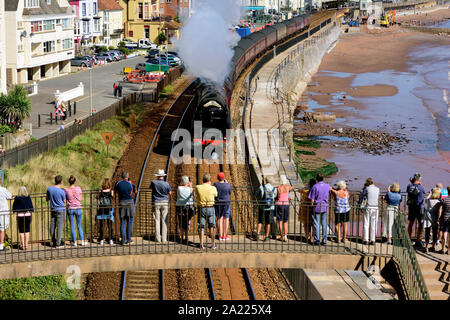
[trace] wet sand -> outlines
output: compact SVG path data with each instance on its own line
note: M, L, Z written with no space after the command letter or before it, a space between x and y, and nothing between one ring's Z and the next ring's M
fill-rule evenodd
M425 25L433 25L440 22L450 19L450 8L445 8L447 9L442 9L430 12L423 13L417 14L410 14L406 15L396 16L396 21L402 23L410 24Z
M337 124L381 131L394 135L401 135L412 140L401 154L370 155L358 150L341 150L337 148L329 148L326 152L328 161L335 161L340 171L328 179L333 183L342 179L348 180L351 189L360 189L365 178L372 176L381 187L386 188L391 182L398 181L405 188L409 178L416 172L421 172L423 176L423 184L429 189L439 182L450 186L450 119L447 115L447 106L443 99L443 90L450 92L447 61L450 61L450 39L432 35L406 31L397 26L384 30L370 30L364 27L365 33L343 34L334 50L324 58L318 72L313 78L308 88L309 94L309 111L329 112L337 116Z

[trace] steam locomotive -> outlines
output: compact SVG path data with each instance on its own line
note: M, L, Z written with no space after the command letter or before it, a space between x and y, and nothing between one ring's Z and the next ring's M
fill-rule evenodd
M215 144L226 143L226 130L231 128L230 109L231 95L236 81L245 68L257 58L263 55L266 51L271 49L276 45L300 33L309 28L311 19L309 15L300 15L289 20L269 26L244 38L240 40L234 49L234 54L231 64L231 71L226 80L223 88L218 88L212 84L200 83L197 89L196 105L195 114L193 118L193 128L196 121L202 121L202 133L211 128L219 129L222 133L222 138L214 137L210 139L201 139L202 145L213 143ZM304 39L309 35L305 34Z

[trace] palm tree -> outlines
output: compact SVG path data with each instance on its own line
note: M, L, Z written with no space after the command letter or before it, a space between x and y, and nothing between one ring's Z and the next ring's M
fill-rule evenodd
M1 120L2 124L9 125L14 131L20 128L24 119L28 118L30 116L31 106L31 102L28 97L26 92L21 86L17 86L12 90L7 95L1 94L0 99L0 112Z

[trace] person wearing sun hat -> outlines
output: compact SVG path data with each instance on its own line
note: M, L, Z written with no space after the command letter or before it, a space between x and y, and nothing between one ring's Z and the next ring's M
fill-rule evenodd
M153 180L150 185L152 192L153 215L155 220L155 237L157 242L167 242L167 227L168 217L169 201L169 197L172 193L170 185L164 180L166 176L164 170L160 169L155 175L158 179Z
M215 213L217 218L219 231L219 240L222 241L227 240L231 240L227 234L228 227L229 223L230 209L230 196L232 191L231 186L227 181L223 172L219 172L217 177L218 177L219 182L214 183L214 187L216 187L218 194L215 200Z

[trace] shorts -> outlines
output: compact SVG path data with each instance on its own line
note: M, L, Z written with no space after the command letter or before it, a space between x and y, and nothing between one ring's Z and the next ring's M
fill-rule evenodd
M419 206L408 206L408 221L414 222L417 218L418 222L421 222L423 218L423 207Z
M17 221L19 232L20 233L29 233L30 231L31 219L31 215L29 216L23 216L17 217Z
M206 220L208 221L208 227L211 228L215 228L215 212L214 207L202 207L204 208L200 208L200 213L198 216L198 226L199 230L204 230L205 226Z
M335 212L335 224L344 223L348 222L349 220L350 211L342 213Z
M289 205L278 205L276 208L276 213L277 221L280 222L288 222L289 216Z
M270 224L272 220L274 210L265 210L261 208L258 208L258 223L263 224Z
M185 230L187 230L189 225L189 221L190 221L194 214L194 209L192 205L185 205L183 206L176 206L176 212L179 217L180 217L181 221L181 228Z
M216 216L218 219L223 217L224 218L229 218L230 214L230 204L221 204L213 206L215 207L215 212Z
M5 215L0 215L0 231L4 231L9 228L9 214Z
M439 230L442 232L450 232L450 220L440 220L439 226Z

